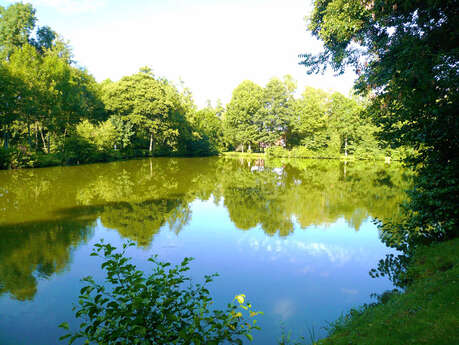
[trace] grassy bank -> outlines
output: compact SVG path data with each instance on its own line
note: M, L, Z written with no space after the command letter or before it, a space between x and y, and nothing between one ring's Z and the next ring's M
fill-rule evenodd
M351 344L392 345L421 344L450 345L459 343L459 288L458 284L459 276L459 238L447 242L439 243L426 247L419 247L404 277L410 282L404 292L394 292L381 296L379 303L365 306L350 312L332 324L330 330L330 336L315 343L322 345L347 345Z
M173 152L157 152L153 155L147 150L128 150L120 151L110 150L106 151L88 150L79 150L75 153L74 151L66 152L58 152L46 154L40 152L36 153L25 149L16 149L6 150L0 147L0 170L18 169L27 168L38 168L56 166L67 166L96 163L101 163L144 158L161 157L205 157L215 155L215 153L204 152L200 152L196 156L191 153Z
M221 153L221 156L232 157L251 158L255 158L253 159L260 158L266 158L266 157L265 153L261 153L243 152L238 152L232 151L230 152L225 152Z
M382 155L367 156L357 155L331 154L324 152L315 152L304 150L288 150L276 147L275 149L271 150L267 149L265 153L241 152L229 151L231 152L224 152L219 155L229 157L250 158L250 159L265 158L294 158L317 159L337 159L351 161L359 160L382 161L390 162L391 161L399 161L399 158L395 159L391 159Z

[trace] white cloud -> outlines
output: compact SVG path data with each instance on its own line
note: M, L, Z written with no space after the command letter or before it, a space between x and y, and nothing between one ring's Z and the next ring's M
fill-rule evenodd
M356 295L360 292L358 290L354 289L341 288L341 292L348 295Z
M342 265L348 262L352 259L355 254L354 252L346 248L335 245L331 245L323 243L316 242L308 243L297 241L296 244L299 249L303 250L310 255L315 256L325 256L333 263Z
M295 304L293 300L288 298L282 298L275 302L273 310L273 313L279 315L284 322L286 320L295 314L296 309Z

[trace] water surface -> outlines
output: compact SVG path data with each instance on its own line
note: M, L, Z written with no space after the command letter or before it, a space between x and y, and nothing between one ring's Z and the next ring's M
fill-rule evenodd
M137 244L130 252L138 266L148 271L147 257L157 253L161 259L177 263L187 256L194 257L191 274L197 281L209 273L218 272L221 276L210 286L217 305L223 305L239 293L245 293L255 308L266 313L260 319L261 332L256 333L254 344L272 344L279 337L281 327L305 335L313 328L322 337L326 332L320 328L335 319L348 309L370 301L370 295L391 288L390 281L371 279L367 273L390 250L381 243L374 219L398 218L400 210L398 204L405 199L403 191L410 183L400 166L375 163L348 163L324 160L302 160L276 161L205 158L181 159L158 158L103 164L0 172L0 344L10 345L31 344L42 345L57 344L62 331L56 326L66 320L73 328L78 325L71 310L81 287L80 278L90 275L103 280L99 261L89 256L94 244L102 238L116 246L129 239Z

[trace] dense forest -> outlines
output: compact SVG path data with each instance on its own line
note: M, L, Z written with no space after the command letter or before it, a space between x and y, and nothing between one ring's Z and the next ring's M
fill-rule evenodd
M48 26L38 27L34 8L30 4L16 3L0 9L0 136L0 168L38 167L51 165L74 164L149 156L206 156L228 151L264 152L267 148L275 156L290 155L285 149L293 149L292 155L300 157L338 157L351 154L359 158L377 158L388 156L398 159L403 150L394 151L382 145L376 136L379 129L366 114L367 99L342 95L308 87L296 98L297 85L291 76L273 78L263 87L247 80L235 88L230 102L224 107L220 102L198 110L189 89L157 75L148 67L141 68L138 73L124 77L117 81L106 80L98 83L89 72L74 61L70 45Z

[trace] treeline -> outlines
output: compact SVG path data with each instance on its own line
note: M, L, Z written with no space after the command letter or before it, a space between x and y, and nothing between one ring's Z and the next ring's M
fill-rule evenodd
M199 123L206 111L197 112L190 93L185 87L180 91L175 85L166 79L155 76L149 68L143 68L137 73L115 82L109 80L99 83L83 68L79 67L72 59L72 54L68 44L49 27L36 27L35 9L29 4L16 3L4 8L0 7L0 145L0 168L14 168L103 161L149 155L205 155L217 153L217 149L211 145L210 141L202 130L205 126Z
M289 76L271 79L264 88L250 81L243 81L234 91L231 101L224 107L220 104L198 110L188 89L182 85L178 86L166 79L155 75L149 67L141 68L139 72L115 82L108 80L98 83L87 71L76 64L68 44L50 28L36 26L35 9L29 4L17 3L4 8L0 7L0 113L0 168L12 168L84 163L147 156L204 156L232 150L262 152L266 150L275 156L290 155L285 149L293 149L293 155L301 157L335 157L352 154L360 158L374 158L391 155L398 159L399 152L383 149L376 137L378 129L363 113L366 101L355 98L348 98L338 93L331 93L307 87L300 98L295 98L296 82Z
M281 80L273 77L264 88L250 81L243 81L234 91L231 100L227 106L223 121L224 137L228 148L243 151L266 152L272 156L278 156L338 158L342 155L352 154L358 158L367 159L383 158L389 156L399 159L404 150L394 150L382 146L377 137L379 129L366 114L366 100L355 97L349 98L337 92L331 93L318 89L307 87L299 98L294 97L297 87L296 82L288 75Z

